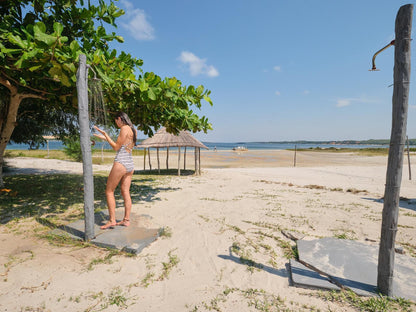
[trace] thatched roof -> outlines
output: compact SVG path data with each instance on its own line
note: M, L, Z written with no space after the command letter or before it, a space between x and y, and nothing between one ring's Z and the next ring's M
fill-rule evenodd
M178 135L174 135L167 132L165 128L161 128L154 136L144 140L136 146L139 148L155 148L178 147L198 147L208 149L205 145L195 138L187 131L181 131Z

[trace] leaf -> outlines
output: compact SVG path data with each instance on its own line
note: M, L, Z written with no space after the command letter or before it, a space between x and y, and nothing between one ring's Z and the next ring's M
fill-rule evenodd
M205 101L207 101L212 107L213 105L213 103L209 96L205 95L203 97Z
M69 44L71 45L69 45L72 52L73 52L80 49L79 43L75 40L74 40Z
M62 72L61 76L59 77L61 82L64 86L69 87L71 86L71 83L69 78L66 74Z
M44 26L44 24L42 23L37 23L34 27L34 29L35 39L44 43L48 45L48 46L52 46L57 40L57 37L50 35L46 34L43 29L45 27L41 27L42 25Z
M149 99L154 100L156 100L156 96L155 93L154 93L152 88L149 88L148 93Z
M197 90L195 90L198 96L202 95L204 88L202 85L200 85L195 89Z
M22 49L10 49L2 47L0 50L2 53L9 54L21 53L22 51Z
M142 80L139 80L139 87L140 91L144 92L148 90L149 86L147 83L144 79L140 79Z
M55 64L52 68L50 68L48 72L51 77L55 80L59 80L59 76L60 77L62 73L62 69L60 65L59 64Z
M11 34L10 33L7 39L8 39L10 43L17 45L21 48L26 49L28 46L28 42L25 40L24 40L18 36Z
M53 27L54 30L56 35L59 36L61 36L63 29L63 28L62 24L58 23L59 22L54 22Z
M43 66L41 65L35 65L37 66L33 66L28 68L29 70L29 71L33 72L37 70Z
M68 72L75 74L77 70L75 65L72 63L64 63L63 66L64 69Z

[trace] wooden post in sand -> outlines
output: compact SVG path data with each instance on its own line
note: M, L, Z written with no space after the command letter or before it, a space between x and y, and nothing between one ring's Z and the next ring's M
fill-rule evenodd
M169 170L169 147L167 147L167 151L166 162L166 169Z
M185 145L184 152L184 172L186 169L186 151L187 149Z
M392 124L385 189L380 244L378 262L377 288L384 295L393 297L393 280L395 249L395 239L397 231L399 206L403 161L404 148L406 135L406 130L408 103L410 77L411 47L411 33L413 6L412 4L408 4L401 7L397 14L395 24L395 49L394 72L394 86L392 103L393 107Z
M178 150L178 176L180 176L180 169L181 153L181 148L179 145Z
M294 158L294 167L296 167L296 159L297 147L295 144Z
M146 164L146 148L144 148L144 158L143 167L144 165L143 169L145 172Z
M152 170L151 160L150 155L150 148L148 148L148 159L150 171Z
M157 148L157 156L158 170L158 174L160 174L160 165L159 152L159 148Z
M409 140L407 136L407 148L408 164L409 176L409 180L411 180L411 170L410 155Z
M92 159L90 135L89 120L88 97L88 70L86 60L86 55L80 53L79 60L79 65L76 76L78 81L76 83L77 87L78 109L79 114L80 140L83 163L84 201L85 231L85 241L89 241L95 237L94 230L94 187L93 178Z

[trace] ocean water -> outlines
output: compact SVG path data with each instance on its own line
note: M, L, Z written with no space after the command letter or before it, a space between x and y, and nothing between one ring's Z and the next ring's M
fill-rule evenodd
M309 143L283 142L285 143L277 142L246 142L228 143L224 143L202 142L211 150L215 149L220 150L232 150L232 148L240 146L244 146L249 150L278 150L293 149L296 147L297 149L322 148L388 148L388 145L376 144L372 145L356 144L331 144L327 143L323 144L313 143Z
M222 150L229 151L238 146L245 146L249 150L277 150L294 149L295 147L299 149L320 148L388 148L388 145L376 144L372 145L358 144L326 144L302 143L290 142L286 143L272 142L238 142L234 143L214 142L202 142L211 150ZM42 145L38 148L41 150L45 150L49 147L49 150L61 150L64 146L62 142L57 140L49 140L48 145ZM25 150L29 149L29 144L8 144L7 149L10 150ZM104 149L111 149L110 145L105 142L97 142L94 148L97 149L101 149L104 143Z

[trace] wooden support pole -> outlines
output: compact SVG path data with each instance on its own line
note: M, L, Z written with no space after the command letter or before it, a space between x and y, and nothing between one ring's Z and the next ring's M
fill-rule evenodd
M409 176L409 180L411 180L411 166L410 155L409 140L407 136L407 148L408 164Z
M181 152L181 148L179 145L178 150L178 176L180 176L180 168Z
M393 281L395 249L395 239L397 231L401 181L402 177L403 153L405 143L410 76L411 51L411 33L413 4L408 4L401 7L397 14L395 24L395 47L394 70L394 86L392 103L393 107L391 136L385 187L380 244L378 262L377 288L384 295L393 297Z
M86 55L80 53L79 60L79 66L77 72L77 89L78 105L80 134L80 142L82 154L83 164L84 199L85 232L85 241L89 241L95 237L94 230L94 187L93 180L92 159L90 135L89 122L88 97L88 70L86 62Z
M296 159L297 147L295 144L294 158L294 167L296 167Z
M166 169L169 170L169 147L167 147L167 151L166 162Z
M199 171L199 175L201 175L201 155L200 150L201 150L199 146L198 149L198 157Z
M159 152L159 148L157 148L157 156L158 170L159 175L160 173L160 165Z
M187 149L185 145L184 152L184 172L186 169L186 153Z
M149 169L151 172L152 168L150 154L150 148L148 148L148 155Z
M146 148L144 148L144 160L143 158L144 163L143 161L143 167L144 165L143 169L145 172L146 164Z
M193 174L197 175L197 148L196 146L194 151L195 165L195 173Z

